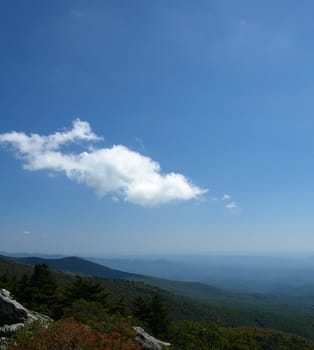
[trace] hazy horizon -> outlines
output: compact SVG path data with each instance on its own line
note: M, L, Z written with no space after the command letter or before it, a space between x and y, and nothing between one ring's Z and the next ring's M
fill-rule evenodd
M230 251L192 252L188 251L172 252L136 252L132 251L128 252L105 252L101 253L85 252L77 253L69 251L27 251L5 250L1 250L0 254L7 255L5 254L14 255L20 255L49 256L58 256L66 257L75 256L85 258L93 257L94 258L116 258L153 259L151 260L166 259L195 258L218 257L230 257L267 258L300 258L305 259L314 257L314 250L294 251L263 252L245 251Z

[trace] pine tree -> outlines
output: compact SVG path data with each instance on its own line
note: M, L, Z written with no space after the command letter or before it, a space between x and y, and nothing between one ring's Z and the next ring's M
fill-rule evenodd
M136 298L133 304L132 310L135 317L142 321L145 327L155 336L161 336L165 334L168 329L169 321L168 311L161 298L157 293L152 298L148 300L141 297Z
M39 264L34 266L34 270L30 278L26 275L23 275L21 279L14 284L13 292L17 299L21 302L27 307L32 309L46 314L53 317L54 315L54 311L58 304L56 291L57 289L57 284L51 272L46 264Z
M109 311L114 314L117 314L122 316L126 316L130 314L130 310L126 302L124 297L121 297L116 303L111 306Z
M56 296L57 283L53 277L52 273L46 264L39 264L34 266L34 271L30 278L29 282L29 286L31 290L31 302L35 307L39 307L43 304L49 304L53 302Z
M169 320L168 311L161 298L158 294L155 294L152 298L149 304L150 308L149 321L149 325L151 330L156 336L160 336L164 334L167 330L169 324Z
M104 290L100 282L87 278L82 277L77 275L74 281L70 286L66 288L65 295L68 304L71 304L73 301L81 299L88 301L98 302L103 305L107 305L107 298L108 294Z

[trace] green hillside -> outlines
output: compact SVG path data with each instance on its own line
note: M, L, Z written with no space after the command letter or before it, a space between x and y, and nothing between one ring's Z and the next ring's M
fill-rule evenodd
M45 338L44 333L49 337L61 337L63 330L71 328L72 335L77 331L79 337L84 326L81 322L89 324L95 332L102 331L98 336L107 341L107 331L118 332L120 341L125 341L130 344L133 334L129 324L141 324L155 335L159 335L173 344L171 350L203 350L221 349L226 350L243 349L262 350L277 349L314 349L314 318L310 316L291 316L255 311L246 311L211 305L182 296L177 295L140 281L121 279L108 279L92 277L84 278L76 276L72 273L53 272L49 270L46 265L27 266L2 257L0 261L0 287L5 287L13 291L21 302L26 306L32 309L49 314L55 319L61 318L60 322L50 327L42 329L32 329L17 335L18 339L13 341L11 349L19 349L14 346L23 340L23 349L36 349L32 341L27 348L26 343L31 341L29 334L33 332L40 335L42 342ZM152 323L144 315L148 310L150 317L154 316L151 310L165 310L167 318ZM150 326L167 320L167 327L159 332ZM133 306L142 304L145 308L139 314ZM161 304L157 308L151 304L157 295L157 305ZM64 319L66 317L74 317L77 321ZM37 346L44 346L39 341Z
M143 281L120 279L97 278L96 280L100 281L107 292L112 303L116 302L123 297L129 306L131 305L135 298L140 296L148 298L157 293L161 296L168 309L172 319L181 320L190 320L204 322L214 322L222 326L232 327L245 326L252 326L272 328L301 335L309 338L314 339L314 318L310 315L285 315L260 311L253 308L250 310L241 310L220 305L214 305L184 296L175 294ZM2 258L0 261L0 273L8 270L8 266L17 276L21 276L25 271L29 274L32 273L32 267L24 265ZM71 282L74 278L73 272L70 274L60 273L55 273L55 277L59 285L63 286ZM81 269L86 260L75 258L74 261L79 260L79 265ZM219 289L207 287L213 293L220 293ZM93 266L88 261L87 266ZM70 262L74 259L70 257ZM173 282L175 286L178 282ZM107 271L106 269L101 271Z
M41 263L47 264L50 268L58 271L69 272L82 275L113 279L123 279L139 281L168 291L183 296L187 297L219 307L221 306L234 309L241 309L249 311L258 311L275 313L296 315L300 314L313 315L313 302L310 298L306 299L295 296L282 296L254 293L239 293L227 291L201 283L195 282L182 282L150 277L136 274L133 274L109 268L105 266L83 259L76 257L71 257L56 259L48 259L31 257L25 258L9 258L13 261L28 265L33 265Z
M256 310L291 315L303 314L314 315L313 308L313 298L301 298L297 296L276 295L257 293L240 293L227 291L197 282L185 282L146 277L141 277L136 279L168 291L214 305L237 309L249 310Z

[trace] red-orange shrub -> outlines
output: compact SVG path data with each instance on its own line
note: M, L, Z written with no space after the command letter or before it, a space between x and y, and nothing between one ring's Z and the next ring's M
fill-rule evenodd
M133 339L128 339L118 332L103 333L92 328L71 318L54 322L53 322L47 326L40 325L34 328L31 332L26 329L17 334L15 338L11 340L8 346L7 350L93 350L139 350L141 349L139 345L135 343Z

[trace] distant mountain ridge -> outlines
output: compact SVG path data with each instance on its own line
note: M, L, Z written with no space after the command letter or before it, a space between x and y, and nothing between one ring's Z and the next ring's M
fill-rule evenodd
M78 257L72 256L74 257L68 257L53 259L49 259L37 257L10 257L10 259L19 263L27 265L32 265L41 264L45 263L50 269L66 272L70 272L76 274L81 274L86 276L106 278L113 279L131 279L143 277L140 275L134 274L110 268Z
M136 274L114 269L77 257L68 257L56 259L47 259L35 257L26 257L22 258L10 257L5 258L17 263L31 266L37 264L46 263L52 270L94 277L109 279L116 279L142 282L148 285L160 288L164 290L184 297L188 297L215 306L221 306L233 309L254 310L265 312L272 312L284 314L297 314L301 313L308 314L312 314L313 310L312 306L314 301L314 296L303 300L297 297L291 297L275 295L255 293L244 293L232 292L209 285L196 282L188 282L176 281Z
M165 279L188 282L198 282L234 292L249 293L284 294L289 295L290 290L308 285L314 285L314 257L308 254L302 255L271 255L265 256L225 255L212 255L192 255L188 256L180 255L159 256L143 257L139 256L129 257L90 257L89 260L99 263L111 268L148 276L152 276Z

